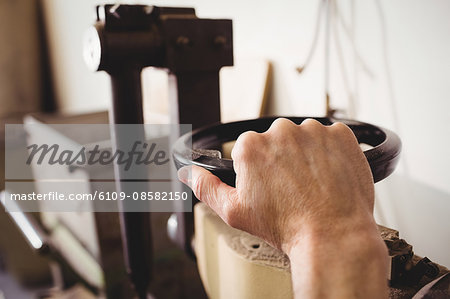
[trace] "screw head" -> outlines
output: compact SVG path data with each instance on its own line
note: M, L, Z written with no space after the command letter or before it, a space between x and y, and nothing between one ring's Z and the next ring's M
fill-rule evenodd
M188 46L190 43L190 39L188 37L184 36L178 36L175 42L176 46L180 48L184 48Z
M214 37L214 45L218 47L222 47L226 45L227 41L226 37L222 35L221 35Z

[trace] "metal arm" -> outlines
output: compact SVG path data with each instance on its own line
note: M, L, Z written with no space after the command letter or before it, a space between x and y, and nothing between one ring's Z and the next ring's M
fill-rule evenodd
M173 100L171 104L171 123L191 124L195 128L220 121L219 78L218 74L221 67L233 64L232 41L232 25L231 20L198 19L193 8L169 8L140 5L105 5L97 7L97 23L89 30L84 51L86 62L91 69L107 71L111 77L113 96L112 124L129 123L143 123L142 102L140 83L140 73L143 68L149 66L167 68L176 79L171 81L170 88ZM121 213L121 222L124 244L125 259L131 273L131 278L141 298L146 288L143 277L150 273L151 248L149 218L149 213ZM193 213L179 213L176 227L175 242L187 252L192 254L191 242L193 234ZM128 188L120 183L124 177L120 169L114 169L119 188ZM121 144L121 136L114 131L116 146Z

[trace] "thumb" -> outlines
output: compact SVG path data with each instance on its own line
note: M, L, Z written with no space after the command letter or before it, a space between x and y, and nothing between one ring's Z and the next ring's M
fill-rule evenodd
M234 203L236 196L236 189L224 183L216 176L204 168L194 165L182 167L178 172L178 177L182 182L191 188L197 198L201 201L205 203L214 210L217 214L223 218L226 216L226 208Z

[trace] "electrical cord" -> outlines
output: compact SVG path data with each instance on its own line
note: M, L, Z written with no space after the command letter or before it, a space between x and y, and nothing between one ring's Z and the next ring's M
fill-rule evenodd
M317 13L316 22L313 38L311 45L305 60L303 64L297 67L296 69L298 73L302 73L307 67L310 63L314 55L316 48L321 25L322 14L325 3L328 0L320 0L318 9Z

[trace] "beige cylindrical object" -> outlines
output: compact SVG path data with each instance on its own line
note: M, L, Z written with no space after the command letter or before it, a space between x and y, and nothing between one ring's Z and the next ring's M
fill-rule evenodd
M230 298L239 299L262 298L293 298L289 259L280 251L270 246L262 240L245 232L230 227L226 224L208 207L202 203L195 205L195 248L200 275L208 295L212 299L221 299Z

